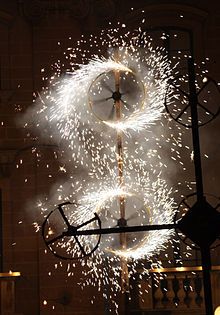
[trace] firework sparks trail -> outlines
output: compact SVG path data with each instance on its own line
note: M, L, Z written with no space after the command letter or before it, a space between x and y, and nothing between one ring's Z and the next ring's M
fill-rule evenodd
M114 122L104 121L107 125L113 128L121 130L129 133L129 130L140 131L144 129L161 116L164 107L163 103L167 85L167 80L170 79L170 70L168 67L169 63L163 65L162 60L162 55L158 55L154 54L155 64L142 66L144 58L137 52L130 52L126 47L122 47L119 51L119 55L120 61L116 61L111 58L107 59L103 57L99 58L96 55L87 65L83 65L67 78L63 79L62 84L57 87L56 92L46 97L54 101L54 106L49 107L49 113L48 118L51 124L55 123L59 130L62 137L71 141L74 137L72 130L79 125L80 121L84 120L83 114L85 114L83 110L87 109L87 123L93 123L91 114L88 110L88 100L89 88L92 82L96 79L99 74L107 73L110 71L119 71L131 73L135 73L136 76L141 79L146 95L141 110L137 110L126 118L118 122ZM155 78L155 71L159 77ZM154 67L158 64L157 69Z
M129 33L117 42L114 31L109 31L107 40L103 40L108 57L91 55L80 64L76 63L75 59L80 50L81 40L77 48L68 50L69 69L64 76L58 63L57 68L57 76L50 79L50 86L45 89L36 102L33 113L37 118L37 127L41 132L60 144L64 153L62 159L69 168L69 179L65 185L60 185L52 202L40 202L40 209L45 214L53 202L56 204L68 200L74 202L74 206L65 206L65 214L71 224L77 226L91 219L96 211L105 227L117 226L122 215L119 210L120 197L122 198L126 208L124 215L127 222L132 225L159 224L171 223L174 213L174 201L171 190L163 177L166 173L167 166L171 161L161 156L165 142L171 145L171 160L182 162L177 147L181 145L181 133L175 138L171 130L169 136L162 133L163 125L160 121L163 117L164 100L165 94L169 104L169 95L166 95L168 81L171 77L172 70L162 50L158 49L154 50L148 40L141 44ZM140 259L152 260L155 255L166 248L173 231L161 230L159 231L135 234L126 239L126 245L123 249L117 236L104 236L98 250L87 260L82 262L91 269L82 272L86 279L82 286L112 284L112 295L120 289L121 259L125 259L128 267L128 278L132 277ZM79 236L77 240L73 237L59 239L50 245L55 251L65 253L67 258L80 257L81 246L89 253L97 242L97 236ZM53 212L47 232L48 241L56 235L60 235L66 227L62 216ZM120 156L115 137L123 134L123 181L118 181L118 163ZM114 117L117 104L117 94L122 108L120 117ZM120 73L120 90L115 91L115 73ZM105 261L112 266L113 276L109 276ZM94 228L94 221L88 225L82 227L82 229ZM149 272L142 263L143 268L140 277ZM82 179L79 175L81 170L87 173ZM116 46L118 51L116 59L113 53Z

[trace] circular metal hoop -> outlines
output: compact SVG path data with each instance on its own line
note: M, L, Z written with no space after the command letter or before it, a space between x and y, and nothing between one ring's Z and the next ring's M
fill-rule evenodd
M145 224L151 224L151 210L142 200L137 194L132 192L124 193L119 192L119 193L104 200L101 204L99 203L95 209L96 212L99 216L102 222L102 226L110 227L123 227L135 225L139 225L144 224L144 220L146 221ZM126 233L126 249L122 249L120 243L119 245L120 236L114 238L114 240L110 237L102 239L102 245L105 251L120 256L124 254L127 250L131 251L135 250L142 245L143 241L147 237L148 233L144 232L139 232L132 236ZM121 195L124 198L126 203L127 201L131 208L126 208L127 212L125 217L121 219L119 211Z
M96 225L96 228L101 229L101 222L97 214L94 212L94 217L90 219L83 223L76 226L71 225L63 207L67 206L76 205L76 204L68 202L64 202L66 203L59 204L58 207L51 211L47 216L44 221L42 225L42 235L45 243L47 247L53 255L64 260L76 260L85 258L91 255L98 247L100 243L101 234L97 235L93 237L93 243L91 240L91 236L81 236L77 235L77 231L81 231L87 227L91 230L92 226Z
M181 88L181 84L183 84L183 77L179 76L174 79L170 83L167 88L164 104L167 112L176 122L187 128L192 128L190 108L189 100L190 96L188 90ZM203 85L197 93L197 101L198 119L199 117L198 125L199 127L203 126L207 124L217 117L220 112L220 99L218 104L216 104L216 100L213 100L209 87L212 87L214 96L219 98L220 94L220 90L217 83L211 78L207 77ZM210 102L214 102L214 110L210 110L206 105ZM178 108L178 101L179 99L179 106L182 102L183 108ZM178 87L177 81L180 82ZM178 94L178 100L177 100L177 92ZM174 100L171 100L173 96ZM208 98L208 100L204 98Z
M146 96L146 89L143 82L131 71L123 71L111 70L111 71L102 73L96 77L91 84L88 91L88 101L89 107L94 116L100 121L104 123L108 122L112 122L116 120L115 113L115 102L121 102L122 114L121 121L126 121L135 111L143 109ZM115 76L118 74L120 79L118 85L117 85Z

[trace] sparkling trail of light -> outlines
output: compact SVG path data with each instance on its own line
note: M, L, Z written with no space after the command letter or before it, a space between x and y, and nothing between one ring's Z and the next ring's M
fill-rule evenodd
M98 212L101 218L107 226L117 225L118 213L110 208L116 197L122 193L129 197L136 196L143 201L143 208L149 208L150 212L141 210L133 220L140 223L140 219L151 224L171 223L174 212L174 206L173 193L164 179L169 171L177 161L183 169L181 155L177 148L181 148L181 129L176 137L172 129L162 113L164 107L163 103L166 92L168 80L172 77L170 64L160 49L154 50L149 42L144 42L141 46L134 38L124 41L120 38L118 43L114 30L105 43L107 58L100 52L101 57L94 55L84 58L83 63L76 64L75 59L84 40L80 40L78 48L68 50L69 69L64 76L57 64L57 76L50 79L50 86L44 89L36 103L33 113L37 120L37 126L41 133L62 145L63 154L61 160L65 167L67 175L67 182L57 187L54 197L38 204L44 216L50 208L66 200L77 202L78 206L66 208L67 217L73 225L78 225L93 217L94 212ZM129 277L133 277L136 272L137 266L142 265L142 270L139 275L140 279L149 272L142 260L153 261L154 256L167 248L173 231L145 232L139 239L133 234L134 242L126 251L119 250L117 236L106 236L91 259L81 261L82 265L87 265L89 269L81 271L84 278L81 283L82 287L88 285L103 286L107 281L111 287L112 295L120 289L121 257L128 259ZM102 94L103 90L98 80L103 73L108 73L103 79L109 80L111 71L118 71L122 73L135 75L135 84L144 87L144 101L139 108L134 106L138 100L134 97L131 104L134 110L117 122L109 120L100 120L90 111L88 95L93 85L97 86L98 94ZM117 151L115 137L117 131L123 132L124 158L124 187L118 187ZM79 249L71 237L68 241L59 240L56 245L56 251L61 250L71 256L79 256ZM89 238L80 235L79 240L90 250L98 239L95 235ZM61 220L55 217L53 228L61 231L65 226ZM111 56L112 51L116 46L118 50L119 60ZM92 224L84 228L94 228ZM54 231L50 230L49 237ZM146 129L148 134L143 134ZM157 260L157 266L161 263ZM62 165L60 170L64 170Z
M161 116L161 113L164 107L163 101L167 86L167 80L170 79L170 66L162 54L157 54L152 51L145 52L143 57L138 50L133 51L129 48L123 47L119 49L119 61L115 61L110 58L109 59L97 57L93 59L86 65L80 65L79 69L69 76L71 78L64 78L59 84L55 83L55 91L46 96L50 102L49 115L49 120L51 123L55 122L60 132L62 137L71 140L73 136L71 130L79 125L79 121L86 119L81 115L86 113L82 110L87 107L87 96L89 92L89 88L91 84L100 74L116 70L118 71L131 72L138 76L142 83L147 94L142 109L136 111L126 119L116 123L105 121L107 125L128 133L130 129L134 131L140 131L147 127ZM87 111L88 121L91 122L91 113Z
M132 182L124 188L112 188L100 181L99 186L95 183L93 187L82 188L77 194L82 194L82 197L78 196L78 201L80 206L71 211L67 211L68 218L72 224L77 225L84 222L93 216L95 211L99 212L100 218L108 224L117 223L115 219L110 216L118 214L110 207L106 208L106 202L112 199L119 194L123 194L129 196L137 194L143 197L144 202L152 211L150 218L151 220L150 224L168 223L172 222L173 212L173 201L170 196L172 192L168 190L164 181L160 179L153 183L145 177L137 181L142 180L142 189L138 186L137 188ZM89 277L88 284L99 285L105 281L108 273L104 263L106 259L110 264L114 266L114 277L109 279L110 283L115 287L116 291L120 288L120 267L119 263L121 255L129 260L130 271L129 273L131 278L135 271L136 265L140 264L139 259L146 259L149 261L158 253L166 248L166 243L172 235L174 231L161 231L146 233L139 238L134 246L131 242L131 247L126 251L114 250L113 245L118 236L106 236L91 259L85 262L91 270L83 273L86 279ZM75 247L72 239L65 243L61 242L57 244L57 251L60 247L66 250L70 256L76 256L79 249ZM96 236L88 238L81 236L80 241L88 247L92 248L96 241ZM148 270L143 265L143 269L140 275L148 274ZM143 223L143 213L139 211ZM106 210L109 212L106 219ZM146 213L148 217L149 220L149 213ZM94 228L91 226L85 228ZM163 242L160 241L162 237ZM135 233L133 237L135 238Z

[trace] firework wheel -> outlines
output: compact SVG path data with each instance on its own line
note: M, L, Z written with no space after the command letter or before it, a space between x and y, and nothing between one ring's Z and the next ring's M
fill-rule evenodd
M143 201L140 197L133 193L123 193L123 202L121 199L119 194L114 195L114 197L108 198L103 202L97 206L95 210L98 214L101 220L103 228L114 227L127 227L141 225L145 224L146 225L151 224L152 215L150 209ZM126 243L126 249L121 249L121 245L120 234L114 237L110 236L103 236L102 241L100 248L103 248L106 252L115 254L119 256L124 254L124 252L129 251L131 252L136 250L142 246L149 234L148 232L136 232L132 233L126 233L124 236L124 240ZM121 217L120 208L121 201L125 206L126 211L124 217Z
M220 245L220 199L213 195L209 194L205 194L201 200L197 201L197 194L193 193L184 198L180 203L177 210L176 214L174 218L174 223L177 225L176 232L181 241L183 241L185 244L193 249L199 250L201 247L208 246L214 248Z
M191 110L189 101L190 97L189 91L188 80L182 76L178 76L173 80L169 83L166 94L165 99L165 106L166 110L173 119L180 124L188 128L192 128L191 115ZM198 125L201 126L205 125L217 117L220 111L220 90L217 83L212 78L205 77L201 82L201 88L197 90L197 101L198 121ZM198 87L199 82L197 82Z
M81 224L73 225L72 222L70 224L71 213L73 213L76 206L77 208L77 204L72 203L68 202L64 202L48 214L43 223L42 228L42 235L45 243L47 247L56 257L68 260L81 259L91 255L98 247L100 242L101 235L95 236L78 235L82 230L89 229L101 229L101 222L97 214L95 213L93 218L89 219Z
M146 96L145 89L143 82L133 72L123 71L118 71L117 70L113 71L105 72L101 74L94 80L90 86L88 94L88 100L90 109L97 119L103 122L111 122L118 121L115 104L120 101L121 109L121 120L125 120L127 118L135 112L141 109L144 105L144 101Z

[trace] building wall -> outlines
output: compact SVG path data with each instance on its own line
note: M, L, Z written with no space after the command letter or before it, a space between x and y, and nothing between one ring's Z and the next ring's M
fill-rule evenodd
M50 194L50 189L57 180L65 180L65 175L59 171L59 165L54 156L55 146L51 150L45 142L41 147L37 146L38 141L37 136L32 133L27 136L27 131L18 125L21 116L32 103L34 93L39 92L44 84L41 69L45 69L45 77L52 73L51 64L59 59L63 60L63 51L83 34L94 33L98 34L101 28L106 28L110 20L114 24L119 20L126 23L132 29L138 27L141 20L145 18L144 26L149 29L158 26L175 26L189 28L194 32L195 46L195 58L200 62L207 56L210 60L208 67L210 76L220 82L220 53L219 46L220 38L219 34L220 26L220 6L217 0L209 2L205 1L120 1L107 0L55 1L49 0L27 1L1 1L0 8L0 32L1 36L0 47L0 181L2 192L4 254L3 259L4 271L12 270L21 272L21 277L16 282L16 312L23 315L52 314L104 314L104 301L97 289L91 287L81 291L77 283L80 278L81 265L77 263L74 269L74 276L68 277L66 271L69 263L63 262L63 266L54 267L58 260L49 254L45 255L45 247L40 234L35 232L33 222L43 219L35 209L34 203L40 195ZM217 119L201 131L202 145L203 152L209 151L210 158L204 161L205 191L219 195L219 119ZM213 255L213 262L219 265L219 258L217 250ZM90 303L93 295L97 296L94 303ZM47 299L47 305L42 304Z

